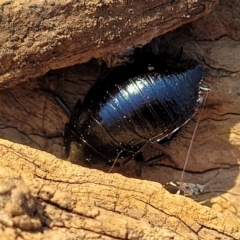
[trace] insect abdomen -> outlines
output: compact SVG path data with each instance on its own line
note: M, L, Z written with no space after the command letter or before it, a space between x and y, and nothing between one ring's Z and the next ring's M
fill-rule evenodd
M66 131L73 131L77 137L72 139L80 144L79 151L84 151L84 148L91 148L91 155L95 153L105 159L108 160L114 159L121 150L123 156L134 156L146 143L150 141L163 139L178 129L191 119L197 110L199 105L199 88L203 75L203 71L200 65L195 62L186 61L176 67L162 70L155 68L151 71L146 68L142 69L135 68L131 71L128 67L119 68L111 73L104 79L94 85L87 95L78 114L73 116L70 120L71 130ZM90 150L85 151L90 153Z

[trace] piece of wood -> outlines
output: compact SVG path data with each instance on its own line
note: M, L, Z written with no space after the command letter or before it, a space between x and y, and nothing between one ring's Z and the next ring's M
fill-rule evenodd
M202 206L190 199L166 192L160 184L141 180L126 178L118 174L108 174L95 170L88 169L62 161L47 153L32 149L26 146L15 144L1 139L0 146L1 157L0 162L5 171L0 171L1 176L0 193L0 203L2 207L0 222L0 232L2 239L15 239L20 229L22 239L58 239L61 235L61 239L73 238L128 239L160 239L164 237L168 239L198 239L207 236L211 239L217 238L232 239L240 239L240 223L239 219L228 214L221 214L207 207ZM18 231L12 231L13 227L18 228Z
M183 24L190 22L204 15L212 10L218 0L190 0L173 1L169 0L139 1L122 1L102 0L80 1L34 1L16 0L10 1L0 0L0 89L11 86L33 77L40 76L52 69L57 69L88 61L93 57L97 58L104 57L117 53L122 53L131 50L134 46L146 44L154 37L172 30Z

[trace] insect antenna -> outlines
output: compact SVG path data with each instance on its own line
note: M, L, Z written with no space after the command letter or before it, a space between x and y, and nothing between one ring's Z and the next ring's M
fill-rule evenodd
M43 115L41 125L42 131L44 134L46 138L50 138L61 137L63 136L63 133L58 131L56 132L51 133L47 133L44 128L44 127L46 123L45 121L49 122L49 119L46 120L46 118L48 118L47 114L45 112L49 111L47 102L49 101L49 96L53 96L52 97L58 104L63 110L66 116L67 115L69 118L71 114L71 111L67 105L57 92L58 92L58 88L61 88L62 83L58 84L56 87L55 78L50 76L46 77L46 79L39 79L39 85L41 90L46 93L46 98L43 104ZM54 102L50 101L51 102L54 104Z
M123 151L122 149L121 152L120 150L116 157L111 167L108 172L109 173L112 171L120 155Z
M186 170L186 168L189 158L192 147L192 146L196 133L201 117L203 109L205 105L208 95L209 91L210 91L209 88L203 88L205 87L199 89L206 92L203 102L202 106L201 106L199 114L197 120L194 130L190 143L187 153L184 165L181 176L180 181L181 182L182 182L185 170Z

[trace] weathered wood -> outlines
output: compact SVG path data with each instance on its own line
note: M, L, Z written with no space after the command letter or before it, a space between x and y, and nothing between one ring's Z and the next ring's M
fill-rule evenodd
M203 239L207 236L211 239L221 238L228 239L240 239L240 223L239 219L228 214L221 214L207 207L202 206L190 199L176 195L172 195L165 191L161 185L153 182L151 184L147 181L126 178L118 174L108 174L95 170L91 170L62 161L49 154L7 141L1 139L0 146L1 157L0 163L5 171L1 171L0 198L0 203L2 207L0 222L0 235L12 240L17 237L17 231L12 231L13 227L20 229L22 239L55 239L61 237L61 239L73 238L126 239L160 239L164 237L168 239Z
M40 76L52 69L61 68L88 61L93 57L97 58L125 52L137 45L144 45L154 37L174 29L183 24L198 18L211 11L218 0L190 0L172 1L168 0L140 1L120 1L102 0L80 1L34 1L16 0L10 1L0 0L0 7L0 88L8 87L33 77Z

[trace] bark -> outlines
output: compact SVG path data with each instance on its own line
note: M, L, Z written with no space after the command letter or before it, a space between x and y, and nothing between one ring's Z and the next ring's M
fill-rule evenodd
M190 199L177 195L173 195L165 191L163 187L157 183L127 178L117 174L107 174L96 170L92 170L61 161L52 155L21 145L2 140L0 145L1 157L1 164L4 168L2 175L0 188L1 192L1 203L2 209L0 222L1 226L0 230L1 236L5 239L16 239L20 231L23 239L74 239L78 238L119 239L164 239L202 239L209 235L208 239L224 238L225 239L240 239L239 219L228 214L222 214L209 208L202 206ZM19 231L13 231L14 227Z
M137 45L142 45L147 43L154 37L174 29L183 24L194 20L202 16L213 9L218 0L193 0L171 1L167 0L157 1L113 1L109 0L79 1L41 1L36 3L35 1L16 0L14 1L1 1L0 16L0 60L1 64L0 75L0 88L9 87L33 77L40 76L52 69L61 68L79 63L86 62L93 57L97 58L111 55L115 53L125 52Z
M164 239L239 239L240 189L239 161L240 157L240 112L239 108L240 94L240 69L239 0L221 1L212 13L199 20L166 35L159 40L162 44L166 43L178 49L182 46L186 54L199 60L207 70L203 83L212 89L208 96L203 112L184 177L184 181L202 184L208 183L204 193L193 200L185 197L168 193L161 185L167 182L179 180L195 124L196 119L190 122L170 144L165 147L171 157L154 166L142 166L140 180L136 176L136 163L132 161L120 169L114 168L115 173L110 174L73 165L66 161L61 133L68 118L54 99L53 91L61 96L72 109L79 97L84 97L87 91L103 71L102 65L93 60L88 63L53 71L40 78L19 84L13 88L0 91L1 108L0 113L0 157L0 236L4 239L60 239L93 238L112 239Z

